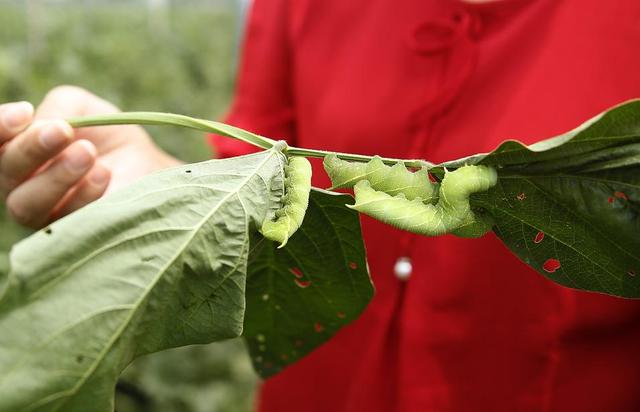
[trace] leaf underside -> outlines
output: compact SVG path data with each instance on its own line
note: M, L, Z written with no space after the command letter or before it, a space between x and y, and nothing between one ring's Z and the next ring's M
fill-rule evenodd
M278 208L283 186L283 154L270 150L258 154L179 167L150 176L57 222L15 246L11 254L11 271L0 283L0 411L113 411L114 386L121 371L134 357L168 348L235 337L242 333L245 304L245 282L251 234L270 212Z

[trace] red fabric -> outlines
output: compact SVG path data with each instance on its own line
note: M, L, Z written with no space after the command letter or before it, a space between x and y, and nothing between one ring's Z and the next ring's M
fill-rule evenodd
M477 6L454 0L256 0L248 26L237 94L228 122L272 137L285 138L303 147L443 161L493 149L503 139L514 138L530 143L570 129L609 106L640 95L640 2L636 0L505 0ZM363 228L377 294L363 316L318 350L264 384L259 401L260 411L582 411L640 412L640 303L574 291L555 285L520 262L492 234L479 240L413 237L366 219ZM398 256L411 256L415 271L406 283L395 278L392 269ZM241 154L242 144L219 142L224 155ZM315 185L328 184L319 166L314 173Z

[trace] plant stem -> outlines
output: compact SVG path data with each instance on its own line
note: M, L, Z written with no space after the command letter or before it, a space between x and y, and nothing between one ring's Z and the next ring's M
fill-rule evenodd
M275 144L274 140L255 134L233 126L218 122L193 118L182 115L167 113L145 112L128 112L114 114L89 116L67 119L68 123L75 128L93 126L132 124L147 125L169 125L199 130L201 131L210 132L237 139L264 149L269 149Z
M329 151L292 147L287 148L287 154L294 156L301 156L319 158L323 158L330 154L334 154L339 158L343 160L361 162L367 162L371 160L373 156ZM381 160L386 164L392 165L402 161L407 167L418 168L425 166L430 168L434 166L432 163L418 159L402 159L381 157Z
M169 125L210 132L240 140L263 149L268 149L274 146L276 141L227 124L170 113L144 112L127 112L121 113L80 117L67 119L68 123L75 128L95 126L132 124L147 125ZM292 147L288 147L287 151L288 155L321 158L334 152L340 159L359 162L368 162L373 156L325 151L321 150ZM414 160L387 158L381 158L385 164L394 164L402 161L406 166L418 168L424 166L430 167L434 164L421 160Z

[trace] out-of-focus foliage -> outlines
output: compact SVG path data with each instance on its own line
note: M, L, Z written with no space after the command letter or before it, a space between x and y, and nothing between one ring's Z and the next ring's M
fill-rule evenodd
M118 384L116 394L117 412L230 412L251 411L253 403L252 391L255 384L255 376L250 362L246 354L247 352L237 340L228 343L190 346L171 350L138 359L132 366L125 370Z
M39 1L5 0L0 2L0 102L27 100L37 104L49 89L60 84L72 84L84 87L113 102L124 110L146 110L182 113L204 118L217 118L224 112L232 90L238 18L230 0L199 2L172 2L162 26L149 11L145 1ZM246 411L251 409L256 378L240 342L234 341L223 344L187 347L140 359L126 370L118 387L117 408L118 412L159 411L207 412L212 411ZM194 161L208 158L211 154L202 134L171 128L148 128L162 148L185 160ZM29 233L4 218L4 208L0 201L0 271L10 246Z
M235 17L229 9L199 5L186 5L175 2L169 13L168 26L162 31L154 24L144 2L101 2L85 6L80 2L47 3L41 2L3 1L0 6L0 100L26 99L36 103L41 100L48 89L60 84L74 84L88 89L127 110L165 111L205 118L218 117L223 111L231 93L234 65ZM203 160L209 156L202 140L192 133L175 130L154 129L153 133L166 149L187 160ZM185 140L193 140L186 145Z

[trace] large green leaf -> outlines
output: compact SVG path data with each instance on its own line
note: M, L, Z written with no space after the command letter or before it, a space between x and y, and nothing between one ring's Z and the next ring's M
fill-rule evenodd
M283 249L277 249L277 244L263 239L259 240L250 257L247 285L247 311L244 335L250 350L255 369L264 377L277 373L286 365L293 363L330 338L342 327L358 317L372 297L373 289L369 276L357 212L343 206L354 202L351 196L317 190L313 190L303 224Z
M494 230L506 245L524 261L552 280L569 287L625 297L640 298L640 100L634 100L613 108L566 134L528 146L514 141L506 141L490 154L478 155L443 164L449 167L457 167L463 164L483 164L496 166L499 172L499 183L486 194L472 196L472 205L485 209L497 222Z
M167 348L234 337L242 334L245 305L245 282L251 235L267 215L278 207L283 188L283 155L274 150L232 159L205 162L160 172L57 222L15 246L11 254L10 274L0 280L0 411L112 411L115 382L122 369L135 357Z

